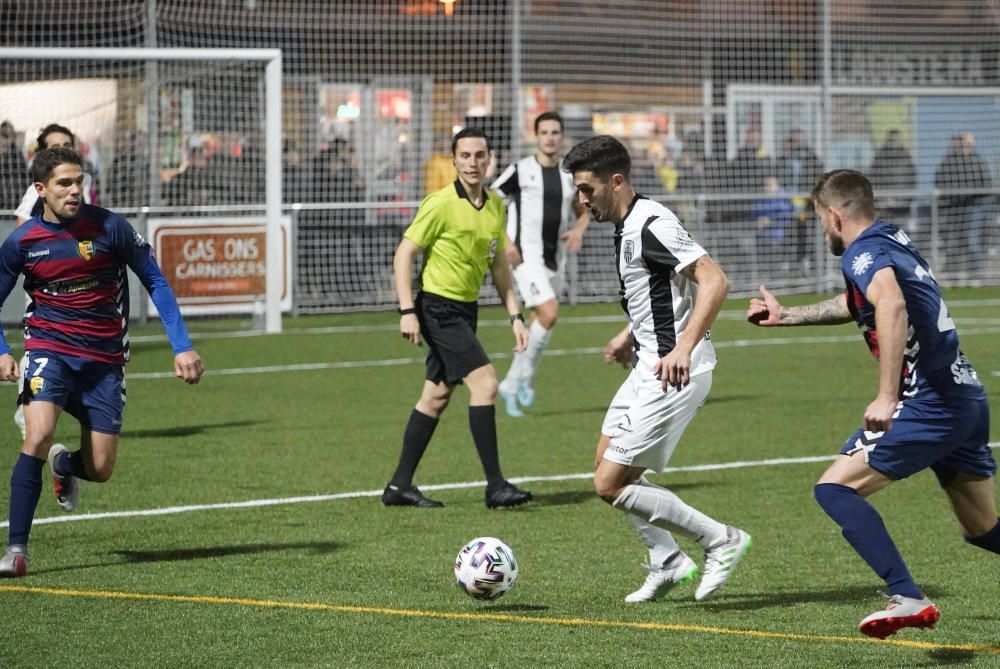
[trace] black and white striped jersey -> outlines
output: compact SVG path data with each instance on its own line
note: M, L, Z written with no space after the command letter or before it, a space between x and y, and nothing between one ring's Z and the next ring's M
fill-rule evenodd
M543 262L550 270L555 270L562 265L565 251L560 239L560 234L575 224L576 215L572 207L576 192L572 176L563 170L561 161L556 167L543 167L533 155L513 163L492 183L491 189L501 194L508 207L507 234L518 247L525 262Z
M673 212L656 202L637 194L622 223L616 229L615 241L618 271L621 285L622 307L629 318L639 360L650 367L673 349L688 323L693 309L697 286L680 271L706 254L705 250L691 237ZM707 336L692 351L690 374L695 375L713 369L716 363L714 348Z

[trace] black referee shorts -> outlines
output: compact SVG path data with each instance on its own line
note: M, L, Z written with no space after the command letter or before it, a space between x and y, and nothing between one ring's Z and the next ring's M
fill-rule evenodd
M435 383L443 382L449 385L458 385L472 371L490 363L488 356L476 336L478 309L478 302L460 302L429 293L418 292L415 303L422 335L429 347L426 362L425 378Z

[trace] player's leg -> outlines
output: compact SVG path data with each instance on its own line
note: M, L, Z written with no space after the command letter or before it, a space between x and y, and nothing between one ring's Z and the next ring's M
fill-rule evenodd
M529 336L528 345L523 354L524 360L517 392L517 399L522 406L529 407L534 403L535 393L534 387L535 379L542 355L551 338L552 331L558 318L559 305L554 297L532 307L532 318L529 328Z
M419 400L411 413L404 431L403 442L399 460L395 471L381 498L385 506L415 506L425 508L431 508L443 506L441 502L427 498L411 483L418 465L434 433L440 416L446 408L455 387L442 382L426 379Z
M841 528L843 537L885 583L891 598L886 609L875 612L860 622L859 630L866 635L884 638L904 627L917 626L933 626L939 615L937 609L915 583L879 513L865 498L886 487L898 478L903 478L925 467L920 463L906 463L902 454L916 425L901 410L897 415L892 429L884 433L873 433L860 430L848 441L835 461L820 478L814 489L815 499L820 506Z
M0 561L0 577L17 577L25 575L29 566L28 545L30 533L42 486L42 472L61 409L59 405L49 401L31 401L26 408L25 414L27 433L10 478L10 489L8 537L7 547Z
M671 491L647 481L640 476L647 469L660 470L664 468L686 427L706 398L711 385L711 374L698 375L681 391L671 389L664 393L648 368L640 366L633 370L614 398L602 428L603 455L595 471L594 486L599 496L614 507L636 516L642 521L667 532L677 532L699 543L706 551L706 572L695 596L699 600L707 598L724 585L750 546L750 536L741 530L729 527L687 504ZM681 569L686 576L691 569Z
M989 407L986 399L969 403L966 415L962 416L961 423L969 427L968 435L947 457L931 466L949 499L966 541L973 545L995 553L1000 553L1000 520L998 520L994 477L997 465L989 445Z
M463 380L470 390L469 409L469 426L487 481L487 488L485 494L485 503L490 508L517 506L531 500L533 494L519 489L504 479L500 467L498 454L495 407L498 384L495 369L492 364L485 364L471 371Z

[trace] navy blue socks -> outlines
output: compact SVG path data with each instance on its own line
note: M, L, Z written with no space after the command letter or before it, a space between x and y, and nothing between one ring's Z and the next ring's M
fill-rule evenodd
M70 475L82 480L92 480L87 474L81 451L66 451L60 453L54 458L50 464L53 471L61 476L65 476Z
M998 523L988 532L977 537L966 537L964 541L981 548L995 553L1000 554L1000 519L998 519Z
M917 587L877 511L852 488L840 484L822 483L814 487L815 499L821 507L842 529L843 536L866 562L885 583L891 593L918 599L925 597Z
M45 463L45 459L40 459L21 453L14 466L10 481L9 532L8 545L27 544L33 519L40 496L42 485L42 470Z

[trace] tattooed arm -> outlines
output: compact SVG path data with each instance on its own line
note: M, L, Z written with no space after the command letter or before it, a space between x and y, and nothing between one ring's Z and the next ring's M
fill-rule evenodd
M762 285L760 291L763 299L752 298L746 316L749 322L762 327L808 325L840 324L850 322L852 318L847 306L846 293L842 293L830 299L810 305L787 307L781 306L776 297Z

